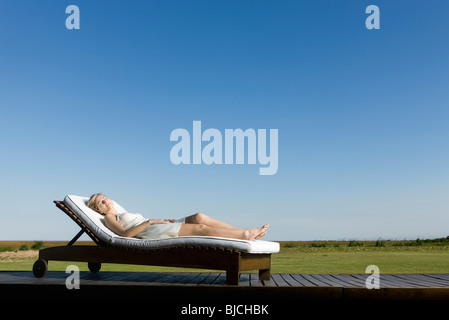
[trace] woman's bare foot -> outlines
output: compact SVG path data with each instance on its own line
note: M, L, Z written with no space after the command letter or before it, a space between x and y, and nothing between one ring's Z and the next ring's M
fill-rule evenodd
M269 224L267 224L262 227L263 231L259 234L256 236L254 240L257 240L265 236L266 232L267 228L268 230Z
M246 235L248 240L256 240L261 238L266 235L265 234L266 231L269 226L269 224L266 224L260 228L254 228L246 229L245 232Z
M266 234L267 233L263 232L257 236L256 237L254 240L257 240L265 236Z

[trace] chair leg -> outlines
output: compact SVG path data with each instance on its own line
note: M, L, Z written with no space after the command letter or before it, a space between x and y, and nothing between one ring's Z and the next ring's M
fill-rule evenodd
M259 280L270 280L271 274L271 270L269 269L260 269L259 272Z
M226 284L229 285L238 285L239 283L240 272L236 269L228 269L226 272Z

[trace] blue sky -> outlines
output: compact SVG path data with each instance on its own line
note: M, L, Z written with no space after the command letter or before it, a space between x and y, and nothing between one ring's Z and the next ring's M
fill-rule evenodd
M311 1L72 1L3 1L0 5L0 188L2 199L0 218L0 240L63 240L72 238L78 227L51 203L69 194L87 195L101 191L131 211L158 218L176 218L200 211L241 227L254 227L270 222L267 240L399 239L449 236L449 230L449 89L449 23L447 16L449 5L446 1ZM177 128L191 129L194 120L201 120L203 129L279 129L279 168L275 176L258 175L259 165L173 165L170 161L170 132ZM65 8L73 3L80 8L80 30L67 30ZM380 30L367 30L365 8L372 3L380 8Z

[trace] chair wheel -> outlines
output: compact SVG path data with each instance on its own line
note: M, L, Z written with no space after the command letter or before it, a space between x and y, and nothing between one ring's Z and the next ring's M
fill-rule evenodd
M88 266L89 270L93 273L97 273L101 268L101 263L96 263L88 262Z
M48 269L48 265L46 260L41 259L37 259L33 265L33 273L35 277L40 278L44 277Z

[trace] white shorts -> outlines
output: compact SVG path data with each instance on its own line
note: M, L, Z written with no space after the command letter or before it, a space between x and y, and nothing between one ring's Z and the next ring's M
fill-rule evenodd
M136 238L145 239L155 240L169 238L173 237L177 237L180 228L183 223L185 223L185 218L177 219L174 223L162 224L154 224L150 226L146 229L135 236Z

